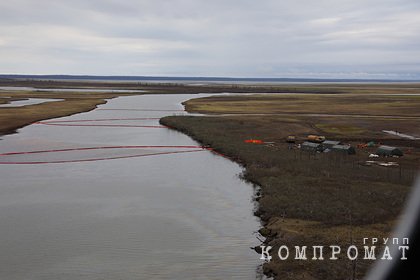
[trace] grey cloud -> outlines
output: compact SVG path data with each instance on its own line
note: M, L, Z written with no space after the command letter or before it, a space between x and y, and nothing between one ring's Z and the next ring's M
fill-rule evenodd
M342 1L322 0L318 1L304 0L288 1L212 0L176 0L134 1L100 0L47 1L16 0L0 3L0 73L71 73L107 75L152 75L271 76L311 76L318 75L327 77L398 77L420 77L420 3L415 0L351 0Z

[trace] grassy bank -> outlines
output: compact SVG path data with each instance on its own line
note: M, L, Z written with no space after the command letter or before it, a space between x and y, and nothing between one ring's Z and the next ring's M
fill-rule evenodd
M236 115L205 117L176 116L163 118L161 123L185 133L202 143L208 145L243 165L245 169L243 178L262 187L256 198L259 206L255 213L262 219L264 227L260 231L266 238L265 243L274 247L274 253L281 244L293 249L295 245L327 245L336 244L344 246L351 244L362 245L363 237L378 238L388 236L401 210L419 164L418 148L414 148L414 154L398 160L402 169L389 169L377 166L366 167L359 164L367 160L368 151L360 151L354 156L304 153L299 150L289 150L284 140L288 134L294 134L303 139L306 134L326 134L329 138L346 141L381 141L386 144L397 143L407 147L418 147L418 141L410 141L389 136L381 132L387 125L412 130L407 132L416 133L415 120L383 119L378 116L368 121L362 118L305 116L310 113L323 111L333 114L343 110L338 104L343 104L349 114L365 114L386 115L393 114L415 116L418 99L412 98L395 101L394 97L379 99L375 110L371 111L363 98L353 101L339 97L302 96L297 98L264 96L244 96L240 97L213 97L193 100L186 103L188 109L198 112L232 114ZM264 264L265 273L279 279L347 279L354 275L358 278L363 276L370 265L369 261L360 260L356 263L344 258L337 261L282 261L274 257L272 262ZM243 142L250 138L273 142L268 145L257 145ZM392 109L397 101L405 110ZM249 112L272 114L263 116L245 114ZM289 113L286 115L275 115L276 113ZM290 112L286 108L294 108Z
M18 129L35 122L47 119L62 117L95 109L98 105L106 103L106 99L114 98L122 94L102 93L59 92L36 92L14 91L0 91L0 104L5 104L12 101L19 100L25 100L29 98L63 99L59 101L49 102L38 104L19 107L4 107L0 108L0 135L3 135L13 133Z

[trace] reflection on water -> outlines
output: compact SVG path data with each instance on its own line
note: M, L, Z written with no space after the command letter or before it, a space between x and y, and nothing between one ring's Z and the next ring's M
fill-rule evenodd
M239 166L208 151L74 163L16 165L0 164L1 183L0 188L0 279L233 279L255 279L259 256L249 248L258 244L253 234L258 227L258 221L252 214L252 187L238 179L237 174L242 171ZM109 146L196 146L196 142L184 135L168 129L153 129L145 127L105 126L54 126L37 124L24 128L17 134L4 137L0 144L0 153ZM146 125L158 125L158 117L181 112L163 112L156 110L181 110L180 102L191 97L187 95L163 96L119 97L99 107L103 109L148 108L156 111L97 110L55 120L66 121L121 119L103 123L133 124L137 122ZM103 156L103 150L81 154L68 153L69 158ZM27 159L35 156L37 160L64 156L45 153L23 157ZM122 154L130 154L131 149L125 149ZM110 153L119 154L114 148Z

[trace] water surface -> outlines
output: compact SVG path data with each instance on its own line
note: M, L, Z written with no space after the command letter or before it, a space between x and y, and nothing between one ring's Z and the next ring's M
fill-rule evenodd
M250 247L258 244L253 232L258 229L259 223L253 215L252 187L237 178L242 169L231 161L207 151L98 161L49 164L0 164L0 279L52 279L247 279L255 279L259 256ZM6 136L0 141L0 153L108 146L139 145L198 145L195 141L180 133L164 128L101 126L68 126L35 124L20 130L18 134ZM180 102L189 99L191 95L145 95L129 97L119 97L93 111L55 120L68 121L91 120L87 123L158 125L158 119L132 120L138 118L158 118L165 115L183 114ZM52 157L84 158L84 153L76 154L56 154ZM48 159L52 154L41 153L31 156L39 160Z

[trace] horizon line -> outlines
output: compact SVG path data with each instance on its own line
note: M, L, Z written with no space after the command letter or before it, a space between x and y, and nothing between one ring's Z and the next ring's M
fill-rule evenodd
M155 76L153 75L149 76L145 75L113 75L69 74L0 74L0 79L34 79L38 78L51 79L84 79L95 78L101 80L107 79L114 80L138 80L136 79L145 80L166 80L170 79L177 80L188 80L197 81L201 80L208 81L321 81L362 81L401 82L420 82L420 79L405 79L397 78L399 79L373 78L333 78L305 77L301 78L297 77L243 77L221 76Z

